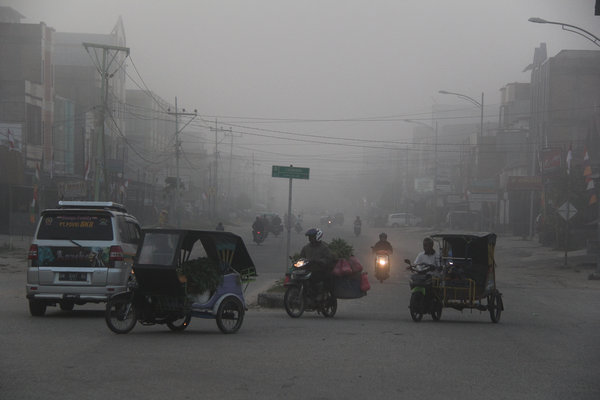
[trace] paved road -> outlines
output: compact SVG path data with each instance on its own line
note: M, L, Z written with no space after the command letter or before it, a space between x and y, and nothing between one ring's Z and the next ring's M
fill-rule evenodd
M487 313L445 310L438 324L425 317L422 323L412 323L407 309L409 294L405 271L398 269L385 283L372 282L372 289L364 299L340 301L336 318L328 319L309 313L299 319L290 319L283 310L250 308L239 334L222 336L212 320L193 319L189 330L175 335L163 326L137 326L129 335L114 335L107 329L102 316L102 306L91 305L66 312L50 309L45 318L33 318L28 315L24 294L24 260L19 266L5 254L0 260L0 399L104 399L109 398L158 399L168 398L249 399L353 399L414 398L441 399L600 399L600 345L598 341L600 298L600 282L586 280L589 266L578 264L569 269L561 268L563 260L560 254L514 238L499 238L497 251L499 288L503 291L506 310L499 325L491 323ZM413 256L426 231L413 229L389 232L399 257ZM258 264L267 269L269 259L277 259L278 242L255 247L247 244ZM359 254L367 250L379 231L366 229L359 239L349 236ZM278 275L277 266L273 268L268 274ZM267 283L265 277L256 286Z

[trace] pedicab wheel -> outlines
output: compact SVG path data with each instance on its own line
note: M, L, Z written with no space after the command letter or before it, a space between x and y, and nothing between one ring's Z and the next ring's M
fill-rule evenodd
M503 304L501 296L499 293L493 293L488 296L488 309L490 313L490 318L493 323L497 323L500 321L501 313L503 309Z
M244 308L241 302L236 297L228 297L222 301L217 311L216 319L217 325L221 332L227 334L234 333L238 331L242 324L244 316Z
M330 292L329 291L325 306L323 307L321 311L324 317L329 318L333 317L336 313L337 309L337 298Z
M191 313L189 313L184 316L178 319L166 322L166 324L171 331L173 331L177 332L185 330L188 326L190 322L191 318Z
M299 318L303 313L305 308L304 299L302 295L299 287L295 286L290 286L286 291L284 297L284 305L287 313L290 317L295 318ZM336 307L337 309L337 302Z
M137 319L135 307L129 297L119 297L108 300L105 313L105 318L107 325L112 332L119 334L125 334L131 331L134 327L137 321Z
M441 301L436 297L434 297L433 300L431 316L434 321L438 321L441 319L442 311L443 306L442 305Z
M423 294L420 292L414 292L411 296L409 308L411 317L414 322L418 322L422 320L423 316L423 312L420 312L423 299Z

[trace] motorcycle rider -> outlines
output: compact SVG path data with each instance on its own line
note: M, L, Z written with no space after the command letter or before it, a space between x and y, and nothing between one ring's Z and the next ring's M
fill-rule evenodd
M261 236L264 236L265 234L264 228L264 224L260 216L257 216L253 224L252 223L253 236L255 239L259 231Z
M300 254L300 258L304 258L314 263L311 269L312 274L311 279L316 284L323 282L328 287L330 284L331 272L335 258L333 254L326 243L322 241L323 233L319 228L310 228L304 235L308 237L309 243L302 248Z
M430 265L434 265L439 268L440 266L440 260L434 248L434 244L433 239L429 237L425 237L423 240L423 250L417 256L414 261L414 265L423 264Z
M383 251L388 253L389 254L393 253L393 248L389 241L387 241L387 235L385 232L381 232L379 236L379 241L373 246L372 247L373 252Z
M224 231L224 224L223 226L222 222L218 222L218 223L215 229L217 231Z
M359 228L359 230L362 226L362 221L361 221L359 216L356 216L356 218L354 222L354 226L355 228Z

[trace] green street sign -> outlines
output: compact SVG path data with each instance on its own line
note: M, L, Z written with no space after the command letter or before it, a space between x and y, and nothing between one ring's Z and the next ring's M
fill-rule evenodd
M295 179L309 179L309 168L304 168L289 166L277 166L273 165L272 168L272 177L288 178Z

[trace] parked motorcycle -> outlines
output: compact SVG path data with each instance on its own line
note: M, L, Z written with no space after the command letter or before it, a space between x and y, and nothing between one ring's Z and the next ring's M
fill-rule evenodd
M412 265L409 259L404 259L405 263L408 264L407 270L413 272L409 281L411 292L411 297L409 306L411 317L415 322L420 322L424 314L430 314L435 322L440 320L443 306L442 300L438 298L432 287L432 277L441 273L436 266L428 264L422 264Z
M385 280L389 278L390 274L390 259L388 251L377 251L375 254L375 266L374 268L375 272L375 276L381 283Z
M298 318L306 311L316 311L326 317L333 317L337 310L337 299L333 294L330 288L326 288L325 282L314 282L311 278L312 273L311 269L315 267L314 263L306 259L300 259L294 263L290 278L284 285L287 289L284 296L284 304L287 314L293 318Z
M253 241L258 245L260 245L266 238L268 234L265 230L259 231L254 230L252 231L253 235Z

